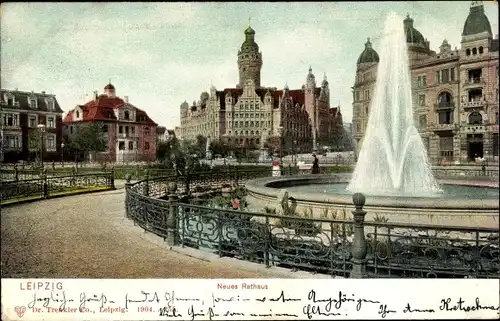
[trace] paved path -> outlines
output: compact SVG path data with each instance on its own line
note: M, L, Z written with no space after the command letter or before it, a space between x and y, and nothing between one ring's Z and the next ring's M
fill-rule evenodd
M291 276L279 271L249 264L249 268L244 267L245 262L234 264L226 260L207 261L187 256L168 249L163 241L135 226L128 220L124 218L124 189L114 191L46 200L1 209L1 261L2 277L35 278L271 278Z

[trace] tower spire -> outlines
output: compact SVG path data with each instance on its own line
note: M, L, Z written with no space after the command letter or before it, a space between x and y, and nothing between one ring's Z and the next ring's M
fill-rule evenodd
M251 17L249 14L248 21L248 27L251 27Z

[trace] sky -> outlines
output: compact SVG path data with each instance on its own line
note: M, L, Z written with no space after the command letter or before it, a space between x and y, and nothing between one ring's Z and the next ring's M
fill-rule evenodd
M299 89L304 84L310 65L319 85L326 73L330 86L331 106L340 104L345 123L352 120L352 87L354 83L357 59L363 50L367 37L371 39L374 49L380 53L379 45L384 21L391 10L404 18L408 12L414 20L414 25L430 42L431 49L438 51L443 40L447 39L451 46L460 48L461 35L471 1L428 1L392 2L345 2L275 3L271 2L247 3L197 2L159 3L138 2L120 3L3 3L0 8L1 56L1 89L54 93L62 109L67 111L91 99L95 90L101 93L109 80L114 85L118 96L128 96L131 104L146 111L158 124L172 128L180 123L179 105L185 100L191 103L198 100L202 91L209 91L212 83L218 90L235 87L238 81L237 52L244 39L244 31L250 22L263 57L260 85L282 89L286 84L292 89ZM485 1L484 6L494 34L498 33L498 2Z

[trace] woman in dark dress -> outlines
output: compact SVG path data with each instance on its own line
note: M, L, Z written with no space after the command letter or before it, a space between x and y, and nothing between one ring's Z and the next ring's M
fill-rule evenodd
M317 159L316 154L311 155L314 157L312 168L312 174L318 174L320 173L319 162L318 157Z

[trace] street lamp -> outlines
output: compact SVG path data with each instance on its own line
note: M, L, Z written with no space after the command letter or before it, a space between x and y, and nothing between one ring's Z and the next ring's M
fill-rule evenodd
M283 149L283 134L284 130L283 126L279 126L278 128L278 132L280 139L280 165L282 165Z
M41 164L42 170L44 167L44 163L43 156L44 158L43 151L43 140L46 127L44 124L38 124L38 127L37 125L40 135L39 134L40 140L40 152Z
M61 143L61 159L62 167L64 167L64 150L65 144L63 143Z

